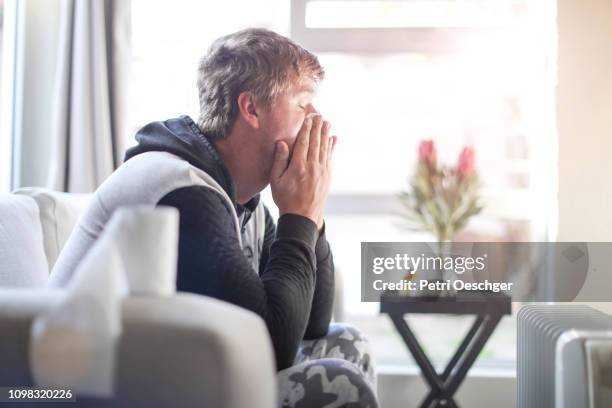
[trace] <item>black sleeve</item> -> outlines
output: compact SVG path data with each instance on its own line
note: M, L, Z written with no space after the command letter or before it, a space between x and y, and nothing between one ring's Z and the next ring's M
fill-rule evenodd
M292 366L300 341L303 337L311 307L315 285L315 246L317 238L317 228L315 223L304 217L292 214L283 215L279 220L275 239L268 251L266 267L260 277L242 252L235 230L234 220L226 202L217 192L203 186L191 186L174 190L162 198L158 204L176 207L180 213L179 253L176 289L214 297L248 309L258 314L264 319L270 334L275 353L277 370Z
M325 230L324 226L317 240L315 249L316 259L316 270L315 289L310 313L306 330L304 335L304 339L312 339L322 337L327 333L332 316L335 286L333 257L328 243L326 239ZM268 210L264 205L265 213L266 227L261 259L260 264L260 274L264 273L267 263L270 248L275 239L276 228L273 220Z
M305 334L303 339L312 339L321 337L326 335L331 321L333 308L335 285L335 272L333 258L331 250L325 234L325 227L324 225L317 241L315 250L317 266L316 267L316 283L310 315Z
M270 248L276 238L276 226L274 221L272 217L269 212L268 208L264 204L265 222L265 231L264 240L262 248L259 269L259 273L261 276L264 272L268 261Z

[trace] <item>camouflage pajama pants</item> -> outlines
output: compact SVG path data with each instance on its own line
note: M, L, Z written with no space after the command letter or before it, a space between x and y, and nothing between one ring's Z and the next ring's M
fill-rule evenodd
M279 391L279 406L283 408L363 408L377 408L375 372L368 342L358 330L348 325L333 323L326 336L313 340L306 340L302 342L295 361L295 365L279 372L277 376Z

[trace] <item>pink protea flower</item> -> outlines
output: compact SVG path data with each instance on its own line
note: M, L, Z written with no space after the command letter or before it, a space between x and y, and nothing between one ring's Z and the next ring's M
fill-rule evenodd
M426 164L430 170L436 167L437 158L437 154L435 146L433 140L422 140L419 145L419 160Z
M456 170L460 177L464 179L470 177L474 173L475 163L475 156L474 149L470 147L464 147L459 156L457 165Z

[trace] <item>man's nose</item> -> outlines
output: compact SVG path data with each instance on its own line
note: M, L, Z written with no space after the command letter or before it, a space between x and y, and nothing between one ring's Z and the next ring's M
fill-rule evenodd
M306 113L307 115L314 114L320 114L320 112L316 109L314 105L310 104L306 107Z

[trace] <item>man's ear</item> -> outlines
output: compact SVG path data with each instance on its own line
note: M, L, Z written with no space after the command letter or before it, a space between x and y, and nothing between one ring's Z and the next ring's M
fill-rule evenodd
M239 94L237 101L238 105L239 113L244 120L250 125L254 128L258 129L260 125L258 113L258 107L256 103L256 98L254 94L250 92L243 92Z

